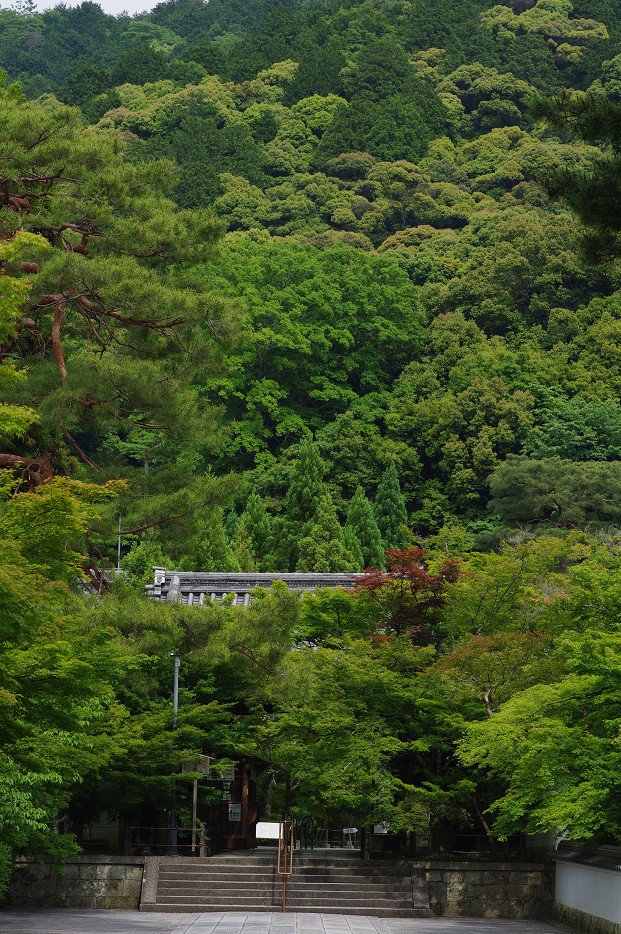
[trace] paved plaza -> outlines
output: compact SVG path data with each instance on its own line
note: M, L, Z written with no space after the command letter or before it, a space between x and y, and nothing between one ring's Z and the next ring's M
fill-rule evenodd
M0 910L0 933L5 934L557 934L568 929L547 922L457 918L404 919L332 914L310 914L263 912L141 913L137 911L107 910L41 909L36 911Z

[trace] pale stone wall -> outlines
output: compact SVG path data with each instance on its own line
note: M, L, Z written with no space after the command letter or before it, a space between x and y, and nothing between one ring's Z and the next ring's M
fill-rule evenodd
M82 856L66 860L64 872L60 872L52 865L47 864L41 865L26 859L18 861L12 886L8 894L8 905L26 908L51 907L137 909L139 904L144 862L142 857Z
M474 917L527 919L551 917L553 903L554 869L551 863L503 863L444 860L425 862L430 907L433 914L449 917L469 916Z

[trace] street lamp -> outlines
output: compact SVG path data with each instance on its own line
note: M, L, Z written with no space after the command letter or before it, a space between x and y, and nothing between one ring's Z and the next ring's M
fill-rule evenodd
M176 787L174 774L173 773L171 785L171 795L170 822L168 832L168 854L176 854L177 850L176 804ZM168 655L174 659L173 702L173 722L172 728L175 732L177 728L178 700L178 691L180 660L176 649Z

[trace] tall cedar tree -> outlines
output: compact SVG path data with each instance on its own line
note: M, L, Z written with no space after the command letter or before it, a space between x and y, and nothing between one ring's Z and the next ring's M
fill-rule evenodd
M299 445L299 455L294 468L285 501L285 508L286 516L293 521L303 524L314 518L318 510L320 502L325 494L325 485L323 479L326 469L317 444L309 436Z
M308 521L303 528L299 542L299 557L295 570L299 572L312 572L323 573L357 571L355 556L347 549L342 529L330 494L327 490L319 503L313 518Z
M251 492L242 515L246 533L252 543L253 558L257 569L268 570L262 563L267 559L269 553L271 533L271 519L261 498L256 492Z
M185 544L186 554L180 563L180 570L203 571L240 571L235 551L234 543L229 540L225 530L223 508L217 505L198 523L198 535Z
M406 541L403 527L407 524L407 513L403 496L402 496L396 467L393 461L385 471L379 484L374 506L375 516L385 549L397 549L402 548Z
M346 523L343 529L343 540L346 548L351 554L354 560L355 569L361 571L365 568L365 564L362 549L353 527Z
M273 548L276 564L276 570L295 570L299 556L299 541L304 526L315 519L327 490L323 480L326 468L320 454L319 447L309 435L299 446L299 454L294 466L286 496L284 517L273 524Z
M372 567L384 568L384 552L381 535L372 507L361 486L358 486L348 508L347 515L346 529L351 529L360 546L364 568Z

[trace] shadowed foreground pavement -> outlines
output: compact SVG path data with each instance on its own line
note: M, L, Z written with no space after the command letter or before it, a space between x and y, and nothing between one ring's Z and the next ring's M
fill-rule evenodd
M36 911L0 910L0 931L7 934L555 934L565 929L547 922L465 918L381 919L376 917L328 914L308 914L265 912L217 912L164 914L117 910L40 909Z

